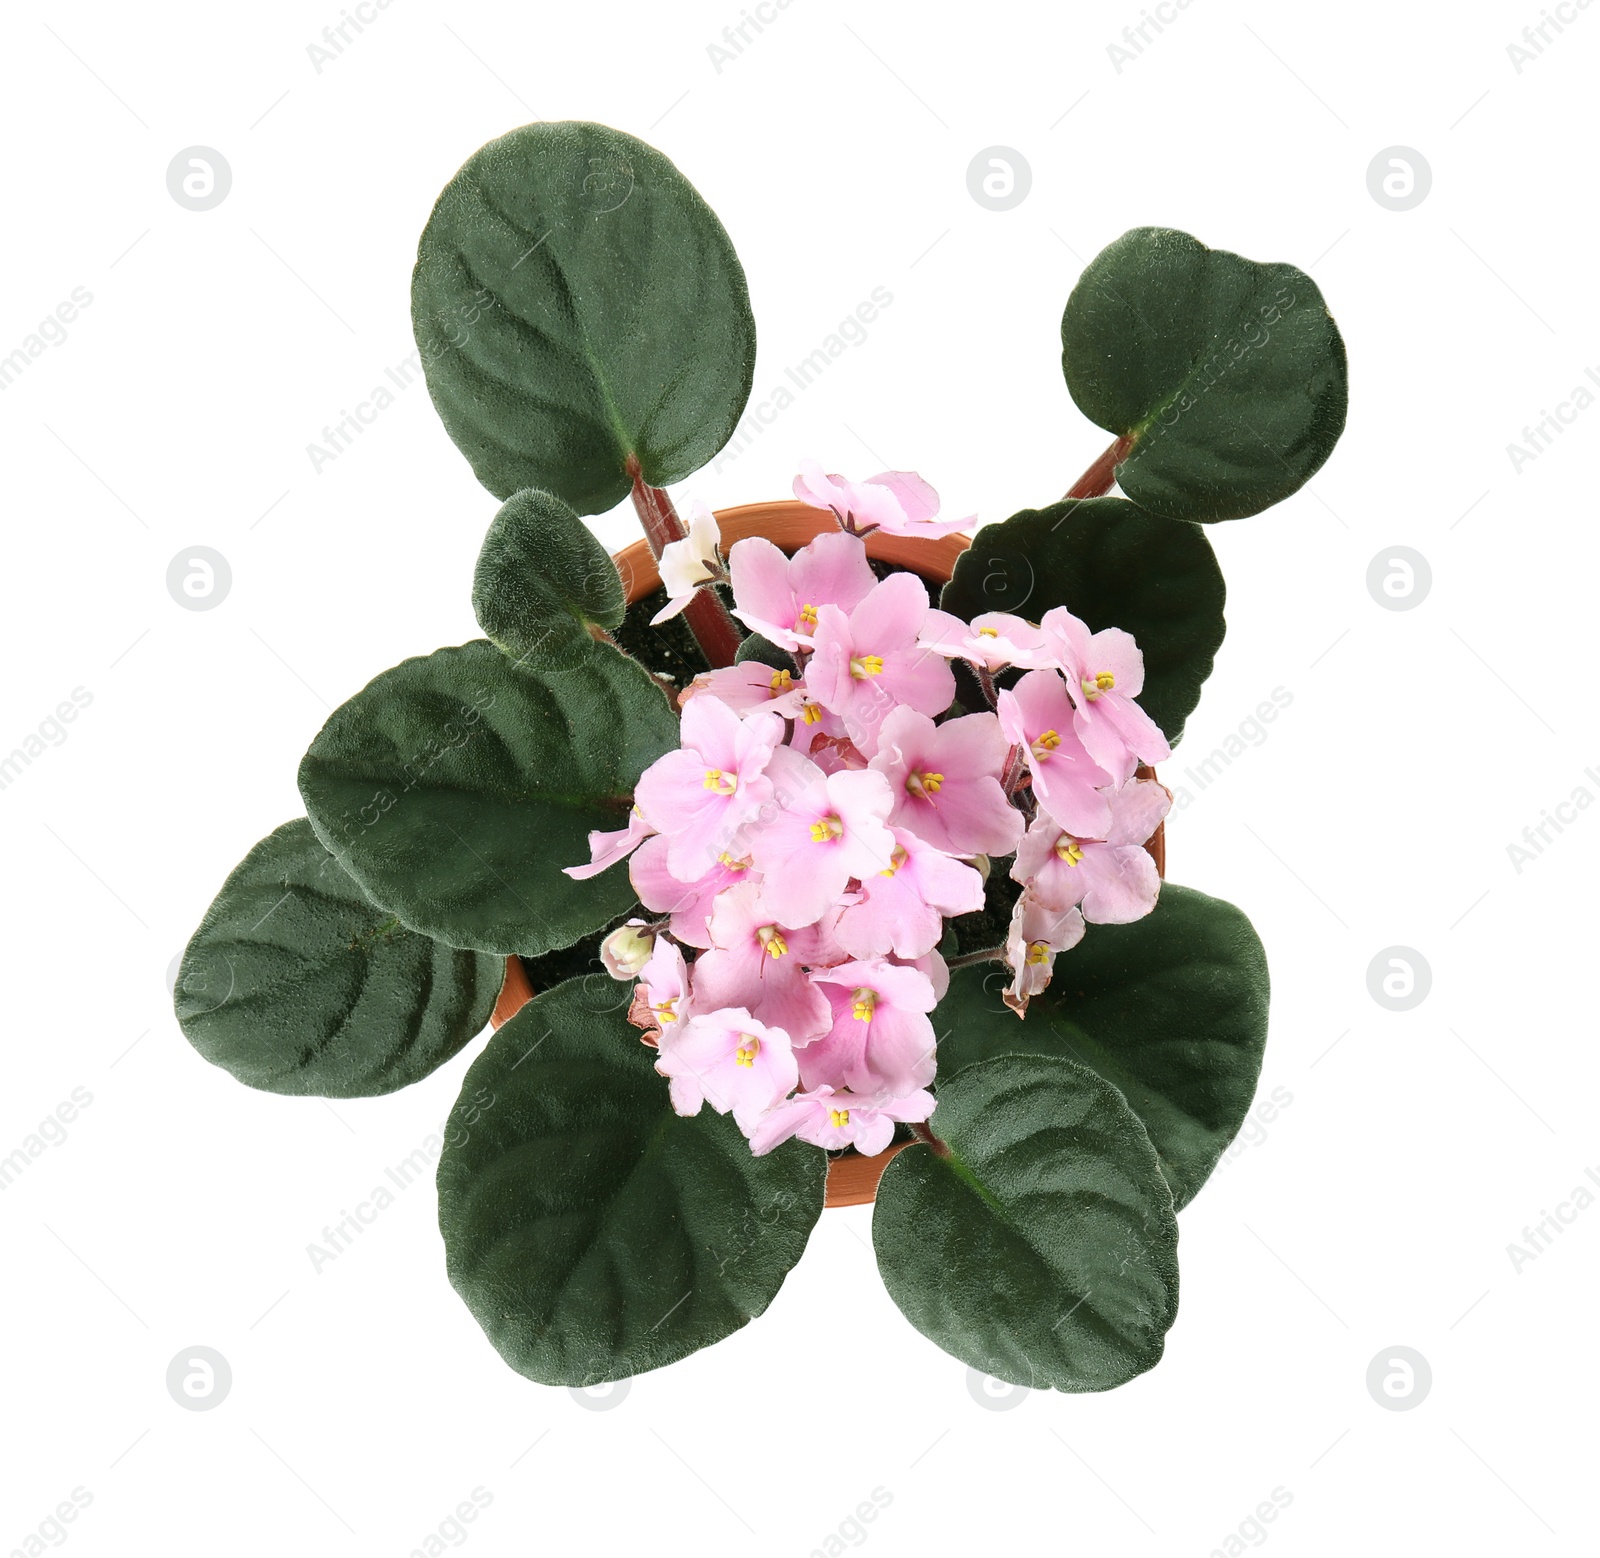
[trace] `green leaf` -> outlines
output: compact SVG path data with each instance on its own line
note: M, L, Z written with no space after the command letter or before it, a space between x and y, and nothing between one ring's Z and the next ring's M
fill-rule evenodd
M621 867L581 883L563 875L563 867L589 862L588 831L624 828L634 785L644 768L677 741L677 719L640 666L609 646L591 642L582 663L570 672L519 669L488 641L478 640L409 660L382 674L330 716L300 765L300 788L316 832L372 898L414 929L460 947L533 956L571 943L625 911L635 899Z
M1171 1198L1144 1130L1113 1087L1069 1059L1005 1054L940 1079L932 1127L949 1150L943 1157L927 1147L909 1147L888 1163L877 1193L872 1235L881 1273L892 1297L913 1325L946 1351L989 1375L1026 1386L1076 1392L1113 1388L1156 1364L1177 1308L1176 1224Z
M1020 1020L1000 1000L1005 981L998 967L958 969L936 1013L941 1081L963 1067L1006 1052L1065 1056L1094 1070L1121 1092L1151 1138L1179 1209L1192 1200L1243 1123L1258 1082L1267 1033L1269 982L1264 950L1247 917L1231 904L1167 882L1152 914L1129 925L1091 926L1078 946L1056 958L1052 983Z
M621 626L626 610L623 585L615 563L573 509L551 494L531 489L514 494L498 511L488 531L476 567L472 598L477 621L487 636L528 670L570 670L585 661L591 640L590 624L611 630Z
M184 1033L201 1055L249 1086L281 1094L350 1097L388 1093L430 1074L485 1027L501 987L506 966L501 958L452 948L407 930L367 899L302 818L281 826L255 846L228 878L185 951L175 989L175 1011Z
M1348 371L1342 338L1314 281L1291 264L1253 262L1170 229L1140 227L1114 241L1087 266L1068 300L1062 323L1063 368L1071 395L1084 414L1106 430L1133 439L1133 449L1115 473L1122 491L1151 512L1168 518L1207 522L1253 515L1295 492L1327 459L1345 425Z
M942 608L966 619L985 611L1011 611L1036 621L1053 606L1064 605L1096 631L1116 626L1134 635L1143 654L1147 680L1137 701L1175 745L1196 704L1224 636L1225 585L1209 540L1200 527L1157 519L1125 499L1064 500L1041 510L1024 510L1004 522L983 526L958 561L940 600Z
M674 1114L649 1050L618 1010L598 1011L584 981L570 981L538 997L502 1028L469 1070L449 1124L438 1173L440 1219L450 1279L503 1358L518 1372L548 1385L586 1386L664 1366L729 1335L766 1308L802 1252L823 1204L826 1155L794 1140L757 1159L731 1119L706 1109L688 1119Z
M488 143L469 159L444 189L422 236L412 286L413 324L434 405L481 482L502 499L527 486L553 491L581 513L603 512L629 496L629 459L636 459L646 482L659 486L682 480L716 456L738 423L751 389L755 351L754 325L740 263L718 218L666 157L633 137L598 124L562 122L527 125Z

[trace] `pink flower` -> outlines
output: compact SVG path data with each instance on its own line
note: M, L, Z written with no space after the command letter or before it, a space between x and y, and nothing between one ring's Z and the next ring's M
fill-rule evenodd
M1051 670L1034 670L1022 676L1013 688L999 693L998 717L1007 739L1023 748L1032 777L1032 788L1040 806L1059 823L1079 836L1102 837L1110 822L1110 809L1098 789L1113 782L1111 775L1091 761L1074 728L1074 709L1062 676Z
M838 923L839 944L855 958L872 958L892 952L908 959L922 956L935 949L943 933L943 918L981 910L985 901L984 881L978 871L930 845L909 830L892 828L895 844L889 867L860 879L860 902L844 909Z
M926 587L914 574L899 572L876 584L847 617L838 607L821 607L814 639L815 652L807 666L807 690L824 708L842 717L849 738L868 757L877 750L880 724L896 705L908 706L928 716L944 713L954 698L954 677L945 659L916 643L929 608Z
M937 725L924 714L905 707L895 709L883 723L871 767L885 776L895 799L890 821L947 853L1006 855L1015 849L1024 829L1023 817L1009 802L999 782L1011 749L997 717L988 713L965 715Z
M839 476L827 474L815 459L804 459L793 485L794 496L811 506L831 510L845 529L862 534L877 528L891 534L938 538L971 524L976 516L938 522L939 497L934 489L914 472L883 472L863 483L852 483Z
M587 836L591 853L591 863L562 869L564 873L577 880L592 878L627 856L655 832L635 805L631 808L626 828L611 832L600 830L591 831Z
M928 1015L937 1003L931 980L915 968L874 959L851 962L812 973L812 980L824 990L832 1010L832 1028L798 1050L802 1081L809 1089L824 1084L849 1087L858 1093L895 1098L927 1085L934 1078L936 1038Z
M687 537L668 543L662 550L659 562L660 575L669 597L666 606L651 619L651 625L659 624L679 614L687 605L699 588L721 577L722 569L719 556L720 532L715 515L707 505L697 500L690 505Z
M893 1138L895 1121L915 1122L928 1120L937 1104L932 1094L923 1089L892 1100L863 1099L846 1090L836 1091L830 1086L822 1086L779 1104L757 1122L749 1135L752 1155L764 1155L793 1136L819 1147L832 1150L853 1146L863 1155L874 1156L889 1146Z
M1106 794L1113 819L1104 842L1074 837L1041 810L1019 847L1011 873L1046 908L1059 911L1080 904L1086 921L1101 924L1129 923L1151 912L1157 900L1161 880L1144 844L1169 809L1171 796L1162 785L1147 781L1136 781Z
M786 718L795 718L800 712L805 683L790 670L776 668L751 660L697 675L680 696L680 704L684 706L695 696L710 694L741 715L768 709Z
M813 924L839 902L848 881L888 866L895 845L885 821L893 801L885 779L870 770L842 771L830 774L786 747L773 753L769 770L775 798L771 811L751 833L749 847L756 867L764 873L762 888L763 911L776 923L797 928Z
M1003 994L1004 1002L1022 1017L1030 999L1047 988L1051 980L1055 955L1076 945L1085 932L1083 916L1076 907L1059 910L1047 908L1026 889L1015 904L1006 942L1006 961L1015 973L1011 985Z
M692 1013L689 971L680 948L666 937L658 937L649 960L642 970L636 994L642 993L644 1004L658 1034L666 1031L672 1024L685 1022Z
M809 648L820 608L830 604L849 612L867 595L876 582L862 542L855 537L831 531L815 538L791 559L766 538L752 537L736 542L729 554L730 578L735 600L733 613L754 632L788 650Z
M1029 669L1045 663L1041 658L1045 643L1044 633L1018 616L998 612L982 613L969 624L945 612L930 609L919 639L921 644L948 658L964 659L992 672L1014 665Z
M1076 708L1076 729L1091 759L1121 783L1131 778L1140 761L1153 764L1171 757L1171 748L1156 723L1133 700L1142 692L1144 677L1143 656L1132 636L1116 627L1095 633L1062 606L1047 612L1041 624L1051 656L1062 668Z
M764 1112L783 1100L797 1084L797 1068L787 1033L760 1023L746 1009L730 1008L693 1016L682 1024L662 1028L658 1047L657 1072L671 1079L670 1094L675 1113L694 1116L706 1102L718 1113L731 1113L746 1132Z
M748 858L737 858L726 850L707 873L692 882L685 882L671 873L667 859L669 841L660 835L650 838L630 862L630 880L643 905L657 913L669 913L672 936L693 947L710 946L708 923L714 901L725 888L742 882L759 881L760 874L754 871Z
M718 896L710 921L711 948L696 960L693 971L695 999L703 1007L743 1007L766 1024L784 1029L794 1044L801 1044L827 1030L831 1022L828 1000L807 978L805 967L837 960L842 953L833 938L830 914L812 926L791 930L774 921L765 911L756 884L743 884L726 889Z
M741 827L771 801L772 785L763 772L785 734L780 718L766 712L744 720L717 698L703 694L690 699L681 714L681 750L662 755L641 776L635 791L635 803L650 823L668 838L667 864L672 874L685 882L697 882L731 847Z

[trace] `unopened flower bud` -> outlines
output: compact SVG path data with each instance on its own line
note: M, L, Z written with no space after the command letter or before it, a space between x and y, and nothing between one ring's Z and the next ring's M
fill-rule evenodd
M625 981L637 978L650 958L654 946L655 932L638 920L631 920L608 935L601 944L600 952L602 962L607 972L614 980Z

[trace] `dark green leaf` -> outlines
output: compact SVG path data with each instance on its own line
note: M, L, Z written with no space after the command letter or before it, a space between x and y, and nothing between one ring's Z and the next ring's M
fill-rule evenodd
M820 1150L792 1141L757 1159L731 1119L705 1110L690 1118L676 1116L649 1050L617 1010L602 1011L585 981L572 981L536 998L502 1028L471 1067L450 1120L438 1174L440 1220L451 1281L502 1356L518 1372L548 1385L586 1386L670 1364L729 1335L765 1309L801 1254L822 1207L826 1161ZM612 1005L628 993L614 984Z
M759 635L752 633L743 639L736 654L736 663L742 664L752 660L776 669L797 669L795 658L793 654Z
M946 1351L991 1376L1029 1387L1074 1391L1106 1390L1156 1364L1177 1308L1176 1220L1149 1138L1114 1087L1070 1060L1036 1055L1002 1055L940 1078L932 1127L950 1151L945 1157L922 1145L905 1149L888 1164L877 1193L872 1235L880 1269L892 1298L915 1326Z
M677 742L677 719L645 672L625 655L592 640L583 663L574 670L535 672L518 668L485 639L404 662L381 675L331 715L300 765L300 788L317 833L373 899L414 929L456 945L490 952L538 955L600 928L635 901L623 867L579 883L561 869L589 862L588 831L625 827L633 786L644 767Z
M585 661L591 640L590 623L610 630L621 626L626 610L623 585L615 563L573 509L551 494L531 489L514 494L496 514L481 550L474 577L473 604L478 623L488 637L527 670L569 670Z
M471 157L441 194L420 243L412 290L413 325L433 400L449 432L483 484L502 499L527 486L550 490L584 514L605 511L629 495L629 457L637 459L645 481L658 487L684 479L716 455L737 425L750 391L755 353L754 327L744 276L727 234L712 211L666 157L630 135L593 123L530 124L489 143Z
M1084 414L1103 428L1133 440L1133 450L1116 471L1124 493L1152 512L1174 520L1217 521L1255 514L1295 492L1327 459L1345 425L1348 371L1342 338L1315 283L1293 265L1256 263L1169 229L1141 227L1116 240L1088 265L1068 300L1062 323L1063 367L1070 393Z
M940 600L942 608L966 619L985 611L1011 611L1036 621L1053 606L1064 605L1096 631L1116 626L1133 635L1143 654L1147 680L1138 702L1176 745L1224 637L1225 585L1209 540L1200 527L1156 519L1125 499L1064 500L1041 510L1025 510L1003 522L984 526L958 561Z
M1056 958L1053 981L1020 1021L1000 1000L1005 981L999 969L976 966L957 971L936 1014L942 1099L944 1079L964 1066L998 1054L1028 1052L1066 1056L1092 1069L1118 1088L1149 1133L1179 1209L1193 1198L1244 1121L1258 1081L1267 1032L1269 982L1264 950L1247 917L1231 904L1168 882L1152 915L1128 925L1090 926L1080 945Z
M307 820L300 819L283 825L255 846L228 878L184 953L175 990L175 1011L185 1034L202 1056L252 1087L284 1094L347 1097L384 1094L418 1080L449 1059L485 1027L505 976L502 958L454 949L403 928L392 916L374 906L318 839Z

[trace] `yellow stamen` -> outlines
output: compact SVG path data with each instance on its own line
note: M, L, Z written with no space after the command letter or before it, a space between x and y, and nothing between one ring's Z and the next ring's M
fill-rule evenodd
M677 998L673 997L654 1005L652 1009L663 1024L678 1021L678 1015L675 1010Z
M738 787L737 777L709 767L705 772L703 787L720 795L727 796L733 795Z
M801 606L796 625L796 629L802 624L808 627L813 627L817 624L818 618L817 608L814 604L806 603Z
M945 777L940 773L929 771L918 773L914 772L907 776L906 788L911 794L926 798L939 792Z
M811 825L811 836L814 842L825 843L841 837L844 830L841 819L834 814L820 819Z
M857 679L863 679L880 675L884 668L883 658L875 655L865 655L852 658L849 663L852 676Z
M853 1018L867 1023L872 1020L874 1010L879 998L877 992L869 988L861 987L853 992Z
M837 1129L847 1127L850 1120L850 1113L848 1109L838 1109L830 1108L828 1112L830 1127Z
M1100 671L1094 676L1093 680L1083 679L1081 684L1086 697L1090 701L1094 701L1101 693L1114 689L1116 679L1111 671Z
M979 636L998 637L998 630L991 627L983 627L976 630Z
M718 855L718 862L729 870L738 872L749 869L752 863L750 859L736 859L725 851Z
M766 953L776 959L788 953L788 946L779 929L775 924L758 928L757 935Z
M741 1042L733 1056L736 1066L744 1068L753 1068L754 1061L761 1048L759 1038L745 1033L741 1038Z
M810 725L820 722L823 712L821 706L808 698L802 703L801 717L805 724Z
M1031 965L1041 965L1050 961L1051 953L1048 943L1041 941L1035 941L1029 944L1026 957L1027 963Z
M893 877L908 858L908 853L903 846L896 845L892 851L889 866L878 874L885 877Z
M1064 834L1057 841L1054 847L1057 856L1070 867L1076 867L1083 858L1083 851L1079 844L1069 836Z
M1042 760L1046 758L1050 752L1056 750L1061 745L1061 738L1058 732L1052 728L1041 733L1039 737L1032 743L1031 750L1036 759Z
M778 670L773 673L770 682L770 693L771 697L777 697L788 691L792 683L792 673L786 670Z

